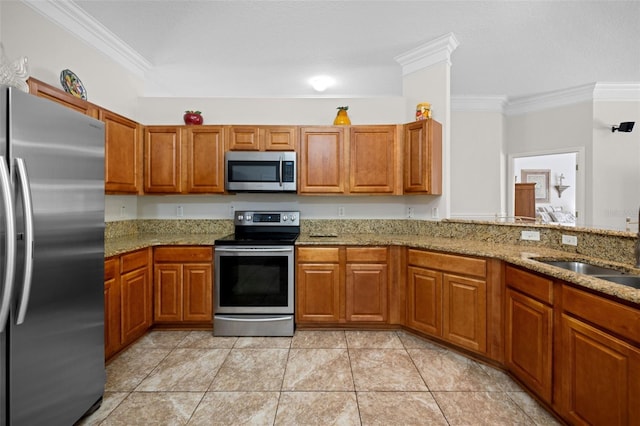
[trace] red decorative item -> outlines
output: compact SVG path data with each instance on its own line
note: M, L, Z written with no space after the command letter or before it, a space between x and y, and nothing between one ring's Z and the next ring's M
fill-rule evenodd
M183 117L184 119L185 124L190 125L199 125L203 124L203 118L200 111L186 111Z

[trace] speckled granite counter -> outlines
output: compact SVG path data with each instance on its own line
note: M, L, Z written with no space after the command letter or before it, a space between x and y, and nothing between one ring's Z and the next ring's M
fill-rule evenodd
M499 259L552 277L560 279L606 294L635 303L640 304L640 290L619 284L555 267L533 260L535 258L565 260L577 260L586 262L596 265L612 267L629 273L640 274L640 269L631 268L628 264L619 263L550 248L525 244L508 244L501 242L495 242L454 238L431 237L423 235L350 234L324 236L313 233L300 235L297 244L306 246L315 245L396 245L466 255Z
M561 260L578 260L602 266L607 266L640 275L640 269L633 268L633 246L635 239L634 234L608 231L579 230L545 226L541 227L520 224L508 226L492 223L479 223L464 221L435 222L410 220L306 220L301 223L302 233L296 245L398 245L475 256L499 259L544 274L635 303L640 305L640 290L540 263L532 259L536 257ZM140 220L108 223L105 235L105 256L110 257L142 248L163 245L213 245L215 240L233 232L233 226L230 220ZM519 241L520 230L530 228L541 230L541 242ZM578 235L580 241L577 247L562 245L560 241L563 234Z

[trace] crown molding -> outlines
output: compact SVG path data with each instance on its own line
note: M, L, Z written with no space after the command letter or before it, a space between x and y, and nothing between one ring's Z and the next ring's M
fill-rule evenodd
M598 82L595 86L593 96L594 101L631 101L640 102L640 82L627 82L623 83L607 82Z
M459 42L453 33L448 33L424 44L399 55L394 58L402 67L403 76L438 63L445 62L450 66L451 64L451 53L459 46Z
M583 85L569 88L556 91L532 95L510 98L505 109L505 115L515 115L579 103L592 101L595 83L590 83Z
M451 96L451 110L454 111L479 112L491 112L504 113L504 110L507 104L507 96Z
M85 42L115 61L141 78L153 65L147 60L91 16L86 13L71 0L67 1L41 0L22 0L22 2L51 21L70 32L79 39Z

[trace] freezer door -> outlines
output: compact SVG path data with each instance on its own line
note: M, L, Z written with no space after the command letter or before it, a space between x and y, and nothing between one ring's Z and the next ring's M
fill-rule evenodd
M71 425L102 397L105 383L104 346L104 130L103 123L48 101L17 91L10 91L9 114L9 165L13 180L18 238L14 303L9 334L9 402L8 411L11 423L17 425ZM24 196L31 195L33 215L32 277L28 294L23 280L25 260L25 213L22 208ZM23 159L29 184L27 191L20 190L17 166ZM27 307L22 325L17 322L20 305Z

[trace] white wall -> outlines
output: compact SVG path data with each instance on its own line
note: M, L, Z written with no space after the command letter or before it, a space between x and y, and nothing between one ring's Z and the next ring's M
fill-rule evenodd
M450 189L451 197L451 217L485 220L492 220L496 214L503 215L507 213L502 195L505 184L504 163L504 130L505 124L504 115L500 112L476 111L465 111L453 110L451 117L451 171L450 175L451 185Z
M4 46L7 57L13 59L23 56L28 58L31 76L54 86L60 88L59 76L62 70L70 69L80 78L87 92L89 101L137 120L137 100L143 89L143 82L122 67L51 22L21 2L15 1L1 1L0 5L1 15L0 39Z
M624 229L626 216L632 218L633 223L638 221L638 210L640 206L640 99L636 101L618 102L606 101L595 101L593 109L593 124L592 129L593 135L591 192L590 197L591 203L590 207L593 215L591 224L596 225L600 228L615 229ZM636 121L635 129L630 133L611 132L611 127L625 121Z

